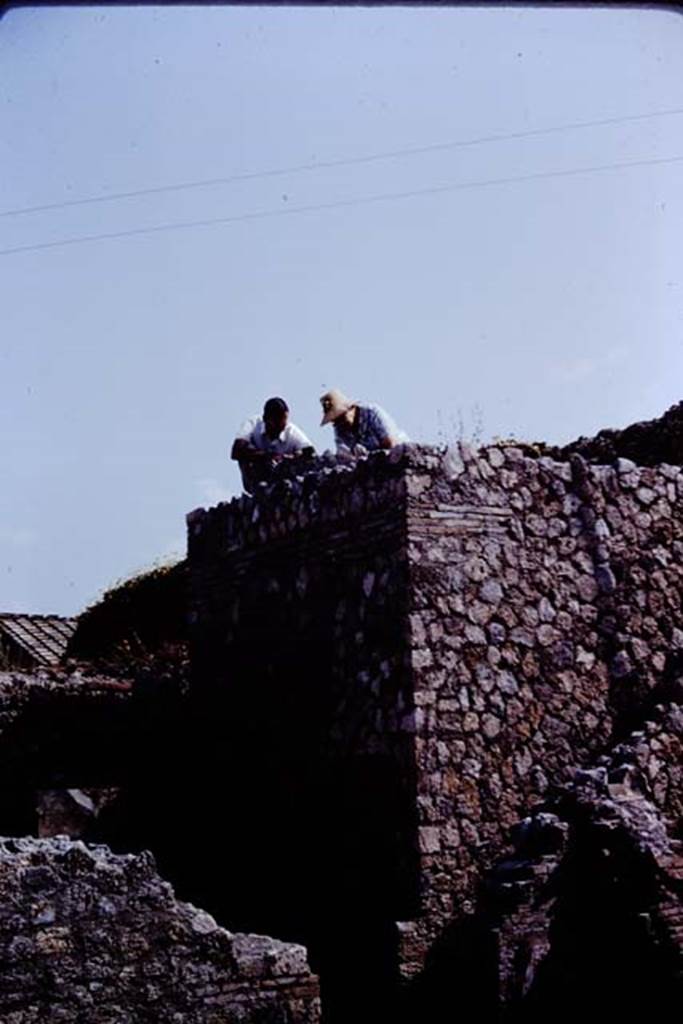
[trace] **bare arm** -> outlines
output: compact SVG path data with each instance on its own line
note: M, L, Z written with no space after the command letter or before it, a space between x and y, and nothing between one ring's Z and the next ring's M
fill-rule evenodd
M238 461L250 461L262 459L266 457L271 457L269 453L256 448L245 439L241 438L237 438L233 443L230 455L230 459Z
M382 407L376 405L371 407L372 415L377 433L379 436L379 448L384 449L391 449L401 442L401 433L392 418Z

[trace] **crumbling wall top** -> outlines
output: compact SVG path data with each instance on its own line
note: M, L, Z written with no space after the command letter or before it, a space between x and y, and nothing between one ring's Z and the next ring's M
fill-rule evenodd
M305 948L254 935L234 935L219 927L207 913L175 900L171 887L157 875L151 854L114 855L104 846L90 846L62 838L44 839L0 839L0 955L4 965L0 1001L0 1017L8 1024L35 1024L48 1019L73 1024L86 1018L116 1024L162 1019L179 1024L222 1024L227 1018L256 1024L277 1019L299 1024L315 1024L319 1018L317 979L309 972Z

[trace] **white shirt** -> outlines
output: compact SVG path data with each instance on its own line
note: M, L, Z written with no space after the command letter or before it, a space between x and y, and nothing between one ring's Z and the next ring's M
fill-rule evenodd
M236 439L246 441L256 449L277 454L292 454L309 447L314 448L312 443L299 427L289 421L284 429L274 440L267 435L263 418L257 415L245 421L236 435Z

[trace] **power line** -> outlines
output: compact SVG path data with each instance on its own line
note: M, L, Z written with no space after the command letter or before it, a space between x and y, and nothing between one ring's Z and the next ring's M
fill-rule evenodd
M167 223L149 228L140 228L108 233L70 238L0 250L1 256L97 241L111 240L183 229L204 227L346 208L387 201L407 199L482 187L519 183L549 178L557 178L626 168L663 165L683 161L683 155L672 157L640 160L564 170L541 172L525 175L457 183L397 193L385 193L306 206L259 211L203 220Z
M581 122L504 134L494 134L464 140L448 141L419 147L407 148L327 161L317 161L284 167L236 174L229 176L178 183L116 193L105 196L94 196L4 211L0 211L0 217L15 216L150 195L222 185L257 179L345 166L359 165L446 150L520 139L579 129L612 125L683 114L683 108Z

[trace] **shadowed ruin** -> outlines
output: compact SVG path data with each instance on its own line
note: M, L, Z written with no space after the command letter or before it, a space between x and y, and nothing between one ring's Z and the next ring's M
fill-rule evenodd
M473 914L484 875L501 855L516 820L626 735L678 686L683 537L680 512L683 478L677 466L641 468L622 458L612 466L593 466L574 454L567 463L527 455L513 444L474 451L462 444L446 452L416 447L373 456L354 470L328 468L299 480L282 479L255 496L188 517L192 660L197 698L233 752L238 806L258 820L244 820L245 863L256 866L262 841L258 826L271 819L271 801L286 837L281 849L300 847L299 865L309 856L326 870L305 869L311 906L300 936L326 962L328 937L315 919L320 904L337 910L345 936L375 934L376 980L417 976L444 929ZM353 986L353 940L328 951L345 997ZM246 904L248 869L234 872Z
M7 834L68 832L125 854L149 849L179 899L204 908L225 930L266 935L306 947L312 970L320 975L323 1019L332 1023L393 1017L414 1022L442 1020L444 1004L471 1019L521 1023L545 1020L558 1004L583 1013L591 995L601 1013L662 1008L681 993L681 863L683 635L683 470L658 456L656 423L647 467L618 453L609 464L593 463L574 449L562 460L533 447L506 442L482 448L405 446L348 464L320 458L300 477L284 466L255 495L188 515L188 558L170 580L168 615L156 579L150 615L113 601L114 614L90 615L69 650L107 664L117 682L87 671L47 680L5 676L1 697L9 712L0 739L0 764L16 766L17 796L3 798L1 827ZM292 1011L284 986L276 1020L308 1021L311 1003ZM668 458L675 415L662 420ZM262 1019L238 1014L227 1001L223 1021Z

